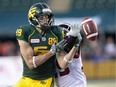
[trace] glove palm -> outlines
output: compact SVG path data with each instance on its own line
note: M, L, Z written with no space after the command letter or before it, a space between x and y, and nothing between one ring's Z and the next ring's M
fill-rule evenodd
M58 51L57 50L56 41L52 44L50 51L54 54Z
M66 39L64 39L60 41L57 45L57 51L63 50L67 45L68 44Z

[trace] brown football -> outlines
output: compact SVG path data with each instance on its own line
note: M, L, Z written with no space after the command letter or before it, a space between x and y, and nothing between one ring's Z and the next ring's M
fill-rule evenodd
M84 34L85 38L91 40L91 41L95 41L98 35L98 29L96 24L91 18L87 17L83 17L82 24L82 33Z

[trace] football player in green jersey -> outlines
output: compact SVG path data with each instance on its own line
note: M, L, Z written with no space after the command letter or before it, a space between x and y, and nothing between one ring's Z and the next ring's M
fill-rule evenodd
M56 46L54 42L54 41L57 43L63 39L62 32L60 28L60 27L53 25L54 19L53 21L53 16L52 12L48 6L47 4L43 3L36 3L38 4L34 4L30 9L28 13L28 18L30 25L23 25L18 28L16 32L16 36L20 47L21 56L23 61L23 75L21 79L13 86L16 87L54 87L54 83L53 78L55 76L56 70L56 63L55 65L56 54L55 56L57 46L63 45L61 44ZM67 56L71 57L71 53ZM63 42L65 43L64 39ZM72 53L74 54L73 51ZM62 60L61 63L62 65ZM64 44L63 46L65 46Z
M54 26L53 23L53 16L52 12L49 8L47 4L43 3L36 3L38 4L34 4L30 9L28 13L28 18L30 25L23 25L18 28L16 32L16 36L20 47L21 56L23 61L23 77L18 81L14 87L53 87L53 78L56 72L55 63L55 51L54 44L52 47L52 43L53 44L55 40L57 44L61 39L62 41L62 33L58 26Z

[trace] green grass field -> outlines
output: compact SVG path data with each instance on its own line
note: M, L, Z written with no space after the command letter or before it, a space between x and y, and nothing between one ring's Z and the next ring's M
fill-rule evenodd
M104 80L106 79L102 80L101 79L99 80L88 80L87 87L116 87L116 79L108 79Z

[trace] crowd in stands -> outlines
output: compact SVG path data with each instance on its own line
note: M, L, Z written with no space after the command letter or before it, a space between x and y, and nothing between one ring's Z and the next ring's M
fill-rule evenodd
M111 59L113 60L116 59L116 43L114 41L113 37L110 36L108 37L103 41L102 41L98 39L95 41L90 41L86 40L84 41L84 45L82 45L82 55L84 59L94 61L94 62L98 62Z
M85 39L83 42L82 49L82 55L84 59L89 60L96 62L98 62L111 59L112 60L116 59L116 46L115 35L115 31L114 33L110 33L102 31L99 30L99 34L97 40L95 41L89 41Z

